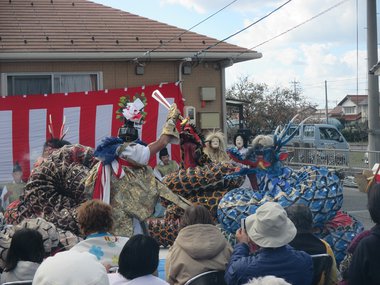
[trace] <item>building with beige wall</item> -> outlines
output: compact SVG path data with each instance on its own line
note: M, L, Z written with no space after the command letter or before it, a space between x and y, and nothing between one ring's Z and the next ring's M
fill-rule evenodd
M197 126L203 129L215 128L226 129L225 75L225 68L239 62L261 58L261 53L219 41L215 39L122 11L84 0L24 0L18 1L0 0L0 84L1 96L16 96L21 95L84 91L153 85L165 82L180 82L186 106L194 107L197 120Z

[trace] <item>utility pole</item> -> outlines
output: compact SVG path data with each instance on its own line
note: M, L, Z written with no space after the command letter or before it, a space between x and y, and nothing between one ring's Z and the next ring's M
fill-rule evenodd
M297 105L296 103L297 99L296 101L296 96L298 93L298 84L301 82L297 81L296 80L295 78L294 80L289 83L293 84L294 92L293 90L294 94L294 107L298 106Z
M368 72L368 123L369 129L368 133L369 147L369 164L371 168L376 162L376 155L372 151L380 151L380 130L379 107L379 94L378 77L374 74L372 72ZM377 42L377 25L376 4L376 0L367 0L367 43L368 65L368 71L372 69L372 67L376 65L378 61Z
M326 124L328 124L328 102L327 87L327 80L325 80L325 106L326 120Z
M295 78L294 80L289 83L293 84L294 92L294 94L297 94L298 92L298 87L297 87L300 82L298 80L297 82Z

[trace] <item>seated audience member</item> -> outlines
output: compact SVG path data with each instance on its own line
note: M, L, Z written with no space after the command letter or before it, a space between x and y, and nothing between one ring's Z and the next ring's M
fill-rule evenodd
M6 209L10 203L11 203L16 200L18 200L23 191L26 184L25 183L22 179L23 173L22 169L18 162L15 162L12 173L13 180L11 183L7 183L3 188L1 192L1 205L2 211Z
M332 285L337 284L339 272L338 272L336 264L335 256L329 244L323 240L319 238L312 233L312 226L313 220L312 213L308 206L303 204L294 204L286 209L287 214L289 219L293 222L297 229L297 234L293 240L288 244L297 250L301 250L306 252L311 255L319 254L323 254L328 253L332 258L332 265L330 275L327 284ZM322 277L318 284L324 284L324 278Z
M348 273L348 285L371 285L380 284L380 207L380 184L375 182L371 184L368 190L368 208L371 218L376 225L371 230L369 235L362 238L354 251Z
M159 244L151 237L138 234L131 237L125 245L120 253L118 265L119 267L117 273L112 273L108 274L110 285L143 285L147 284L152 285L168 285L168 283L153 275L153 274L157 269L159 262Z
M156 166L154 169L154 173L155 177L161 181L162 181L163 177L173 172L178 171L179 167L179 166L176 161L170 159L170 157L167 148L164 148L159 151L159 155L160 161Z
M346 254L339 266L339 269L341 274L342 280L338 283L341 285L347 285L348 283L348 274L349 269L352 259L353 254L355 251L360 241L365 237L371 234L371 230L366 230L355 236L355 237L351 242L349 245L346 250Z
M106 268L102 264L98 262L95 256L86 252L66 251L55 254L57 255L49 257L44 261L42 263L36 272L33 281L33 285L109 285Z
M168 151L166 147L159 151L159 155L160 161L156 166L153 171L154 174L156 178L160 181L162 181L165 176L173 172L177 172L179 170L179 166L177 162L173 160L171 160ZM160 198L159 198L155 207L155 211L154 216L157 217L164 217L165 212L166 208L165 207L161 205Z
M96 256L97 259L104 265L108 267L114 267L118 265L118 258L121 251L128 239L127 237L116 236L112 234L114 223L112 211L112 207L110 205L96 199L87 201L80 205L78 208L77 220L79 225L80 230L85 237L85 239L74 246L71 250L83 252L88 252Z
M249 216L242 221L244 229L240 228L236 233L237 244L235 246L225 273L225 280L228 285L236 285L245 284L249 279L271 275L282 278L294 285L310 285L312 280L313 270L312 260L309 254L294 249L287 244L292 241L296 234L296 229L293 223L291 222L282 206L274 202L267 202L258 208L255 214ZM249 250L258 246L258 248L253 256Z
M274 276L269 275L264 277L254 278L244 285L292 285L284 280L283 278L279 278Z
M45 256L45 252L42 235L36 230L25 228L16 231L13 236L11 242L5 261L5 267L3 272L1 275L1 283L17 281L32 280L38 267L39 267Z
M214 270L224 271L231 255L232 249L218 228L214 224L210 213L204 206L200 205L187 207L181 219L181 229L172 247L170 248L166 258L166 269L167 281L173 285L181 285L191 278L203 272Z

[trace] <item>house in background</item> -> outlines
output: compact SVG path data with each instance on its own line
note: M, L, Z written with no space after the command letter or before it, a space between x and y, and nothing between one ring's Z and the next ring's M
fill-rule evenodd
M342 121L346 124L363 123L368 121L368 95L346 95L338 104L333 110L329 112L329 116L338 119Z
M316 111L312 114L312 118L318 120L322 120L326 118L326 109L324 108L320 109L316 109ZM331 109L328 109L327 111L329 115L332 110L333 109Z
M109 89L158 84L165 82L180 82L185 103L196 117L196 125L202 129L220 128L226 132L225 68L235 63L261 58L261 53L230 44L205 36L119 10L84 0L0 0L0 96L13 96L33 94L42 94Z

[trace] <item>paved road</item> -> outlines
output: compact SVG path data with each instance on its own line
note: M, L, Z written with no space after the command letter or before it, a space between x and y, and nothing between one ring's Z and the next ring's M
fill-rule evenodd
M370 229L374 225L371 219L367 209L367 197L366 193L363 193L358 190L358 188L344 187L344 198L343 203L342 210L346 211L353 216L363 223L365 229Z

